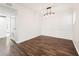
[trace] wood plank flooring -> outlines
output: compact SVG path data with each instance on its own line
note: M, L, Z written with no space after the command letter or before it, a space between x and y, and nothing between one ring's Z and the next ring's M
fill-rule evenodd
M72 40L69 40L58 38L46 36L41 36L43 35L40 36L27 41L23 42L19 44L15 44L15 42L13 46L11 46L9 55L12 56L77 56L78 55L74 46Z
M7 38L5 37L1 38L0 39L0 56L3 56L8 54L8 50L7 43Z

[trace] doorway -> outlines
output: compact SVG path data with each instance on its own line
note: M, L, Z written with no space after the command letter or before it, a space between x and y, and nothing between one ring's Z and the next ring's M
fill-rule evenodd
M7 55L9 52L10 44L11 46L10 39L16 40L15 39L15 16L8 16L0 15L0 55Z

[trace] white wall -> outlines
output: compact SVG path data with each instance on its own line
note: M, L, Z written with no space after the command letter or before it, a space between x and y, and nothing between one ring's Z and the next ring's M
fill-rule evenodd
M28 8L22 7L24 6L15 5L14 8L16 8L17 12L16 21L16 34L17 38L16 36L16 42L20 42L30 39L34 37L39 36L40 32L40 26L39 28L40 24L39 26L40 21L39 23L40 19L39 21L40 18L39 15L35 12Z
M52 36L55 37L68 39L72 39L72 11L70 11L67 7L66 9L68 10L66 10L62 8L60 8L59 10L58 8L58 12L57 10L55 15L53 15L43 16L43 19L42 26L43 24L42 29L42 35ZM65 7L64 6L64 8L65 8ZM60 9L61 9L61 10L60 11Z
M72 19L75 20L73 24L73 42L78 53L79 55L79 6L78 8L79 4L76 4L74 10L75 14L74 12L75 16L74 14L75 18Z
M47 16L42 17L39 13L40 12L37 13L36 11L32 10L29 8L27 8L21 5L15 4L14 7L17 11L16 22L16 40L17 42L21 42L32 38L40 35L45 35L52 36L60 38L72 39L72 11L71 13L70 9L65 8L65 10L62 6L60 9L58 9L55 15Z

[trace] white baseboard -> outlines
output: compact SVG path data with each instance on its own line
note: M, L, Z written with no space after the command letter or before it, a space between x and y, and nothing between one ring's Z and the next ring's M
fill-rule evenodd
M0 36L0 38L3 38L8 36Z
M49 36L58 38L65 39L72 40L72 38L68 38L61 36L50 35L46 35L42 34L45 36Z
M73 41L75 47L78 54L79 56L79 50L76 43Z
M41 35L36 35L38 36L29 37L31 38L26 38L26 40L24 39L20 41L16 41L16 43L20 43L31 39L37 37Z

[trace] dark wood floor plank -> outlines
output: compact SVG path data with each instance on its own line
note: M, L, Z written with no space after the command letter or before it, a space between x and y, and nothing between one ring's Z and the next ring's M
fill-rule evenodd
M25 41L19 44L17 44L13 47L11 47L11 52L13 49L13 52L9 53L14 55L17 54L15 55L20 55L24 56L22 55L26 56L24 55L29 56L77 56L78 55L74 46L72 40L65 39L52 37L48 36L41 36L43 35L39 36L35 38L31 39L27 41Z

